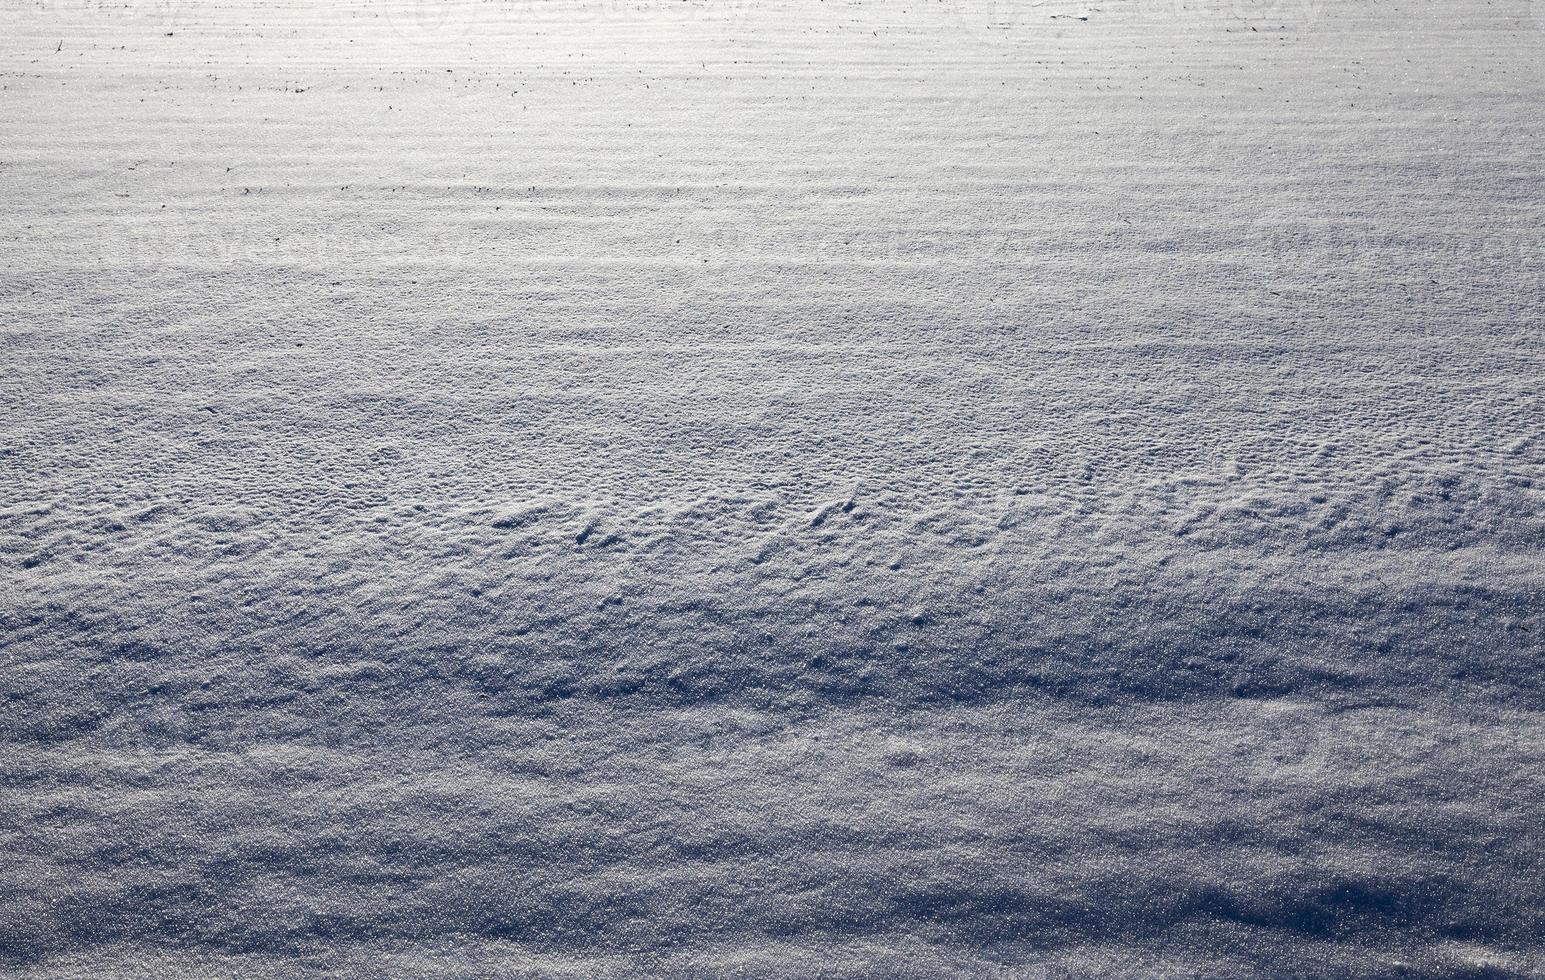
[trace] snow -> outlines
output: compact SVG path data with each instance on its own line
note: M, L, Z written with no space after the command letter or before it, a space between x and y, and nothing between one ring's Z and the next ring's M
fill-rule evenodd
M1545 975L1545 436L1545 252L1545 15L1524 0L1041 3L857 0L365 2L15 0L0 10L0 699L0 971L20 976L1339 977L1503 978Z

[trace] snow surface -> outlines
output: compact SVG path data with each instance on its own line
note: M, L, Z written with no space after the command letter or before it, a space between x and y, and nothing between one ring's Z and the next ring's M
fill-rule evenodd
M1524 977L1545 975L1545 276L1545 14L1538 0L1112 0L368 2L5 0L0 10L0 740L0 970L15 976L1015 977Z

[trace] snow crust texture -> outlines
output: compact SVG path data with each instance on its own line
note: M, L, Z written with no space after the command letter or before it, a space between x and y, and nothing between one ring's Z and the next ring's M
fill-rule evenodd
M1029 3L814 0L306 3L9 1L0 22L0 973L17 977L164 976L1511 978L1545 976L1545 434L1545 139L1545 12L1525 0Z

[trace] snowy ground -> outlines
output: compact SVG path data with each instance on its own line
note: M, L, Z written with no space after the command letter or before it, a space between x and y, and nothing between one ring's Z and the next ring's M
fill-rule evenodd
M1545 975L1545 136L1545 10L1537 0L1103 0L402 2L2 0L0 39L0 971L19 976L1190 977L1508 978Z

